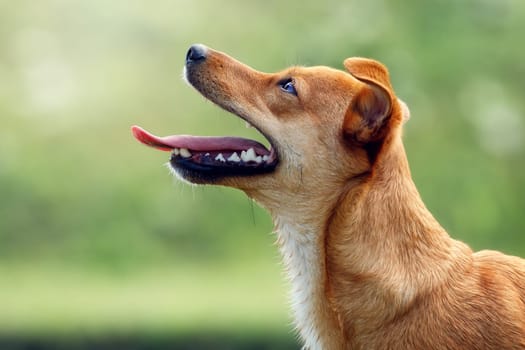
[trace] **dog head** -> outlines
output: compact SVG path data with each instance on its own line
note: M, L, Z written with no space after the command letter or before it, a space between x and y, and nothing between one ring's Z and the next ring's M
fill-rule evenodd
M218 138L183 136L156 137L137 127L133 131L138 140L151 146L165 150L173 150L170 164L178 176L191 183L224 185L241 189L270 209L288 203L331 195L353 178L373 173L374 168L404 119L408 118L407 106L396 98L391 85L387 69L379 62L363 58L349 58L343 62L348 72L325 67L292 67L277 73L264 73L257 71L225 54L200 45L193 45L186 56L185 79L205 97L221 107L245 120L263 134L271 144L270 150L255 141L239 138Z

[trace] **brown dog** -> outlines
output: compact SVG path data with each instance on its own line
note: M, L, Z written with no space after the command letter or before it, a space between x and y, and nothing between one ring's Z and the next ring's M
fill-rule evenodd
M307 349L525 349L525 264L523 260L493 251L472 252L465 244L450 238L424 205L412 180L401 138L402 121L408 117L408 109L394 94L386 67L376 61L360 58L348 58L344 64L349 73L325 67L293 67L275 74L258 72L226 55L199 45L193 45L188 52L185 73L188 82L211 101L244 119L265 135L272 145L271 150L254 141L237 138L208 138L188 136L156 137L137 127L132 127L135 137L148 145L172 152L170 164L178 176L191 183L224 185L241 189L270 212L275 223L279 245L292 285L292 297L295 323Z

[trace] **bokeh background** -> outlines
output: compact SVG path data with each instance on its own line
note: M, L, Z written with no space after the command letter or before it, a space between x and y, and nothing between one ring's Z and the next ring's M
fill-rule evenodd
M405 129L405 142L414 178L428 207L453 236L466 241L476 249L490 248L525 257L525 3L521 0L440 0L294 1L64 0L0 1L0 269L0 349L298 349L289 316L285 284L269 216L238 191L224 188L192 187L174 181L164 165L170 155L141 146L131 138L129 126L136 123L158 134L239 135L260 138L240 121L208 103L180 79L186 48L198 41L226 52L262 71L274 71L293 64L341 66L347 56L369 56L388 64L397 94L409 104L412 116Z

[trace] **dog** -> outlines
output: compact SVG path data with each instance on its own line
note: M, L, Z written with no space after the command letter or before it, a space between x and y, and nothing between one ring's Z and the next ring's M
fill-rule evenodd
M136 126L132 127L133 134L142 143L171 153L170 166L178 177L193 184L209 184L233 187L241 190L269 211L275 224L278 245L292 286L291 297L295 325L306 349L525 349L525 263L522 259L487 250L474 253L467 245L451 238L426 208L413 182L401 137L403 123L409 118L408 108L394 93L387 68L376 60L354 57L343 61L347 72L326 67L292 67L274 74L259 72L225 54L199 44L191 46L187 54L184 74L187 81L207 99L243 119L265 136L271 145L269 149L257 142L236 137L156 136Z

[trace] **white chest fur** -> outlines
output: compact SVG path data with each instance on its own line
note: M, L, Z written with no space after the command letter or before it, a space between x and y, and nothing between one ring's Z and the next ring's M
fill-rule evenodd
M298 225L285 224L281 222L278 226L278 242L287 274L291 284L291 303L293 311L295 325L305 343L304 349L321 349L322 347L317 321L319 316L320 305L319 301L323 292L323 285L321 267L321 255L319 251L318 240L318 234Z

